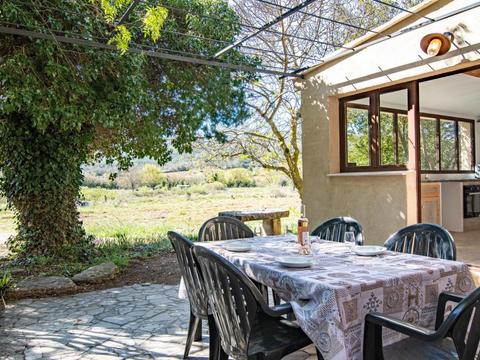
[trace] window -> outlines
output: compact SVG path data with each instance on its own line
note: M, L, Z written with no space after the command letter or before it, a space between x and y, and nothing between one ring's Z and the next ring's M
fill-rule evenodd
M474 122L469 122L459 121L458 124L459 154L459 171L472 171L474 166L474 157L473 153L474 149L474 142L473 144L474 136Z
M436 171L440 170L439 163L437 133L437 121L435 118L431 118L420 116L420 142L421 152L420 156L421 160L421 169L429 171Z
M405 165L408 161L408 118L407 114L408 90L404 88L400 90L387 92L375 92L367 96L348 98L341 101L341 139L342 149L340 154L342 171L388 170L405 169Z
M440 162L442 170L452 171L457 170L458 166L457 149L456 122L454 121L441 119L440 122Z
M369 125L369 98L365 98L354 102L347 103L346 108L346 123L347 145L347 160L348 166L356 167L363 166L369 166L370 162Z
M340 100L340 151L341 171L369 171L400 170L405 169L409 160L408 97L408 84L397 90L381 90L373 91L365 95L357 95ZM436 114L420 113L420 167L422 172L427 173L442 172L446 173L473 172L475 163L475 124L474 120Z
M474 121L472 120L455 118L441 115L423 114L420 118L421 162L421 171L426 172L472 172L474 168Z

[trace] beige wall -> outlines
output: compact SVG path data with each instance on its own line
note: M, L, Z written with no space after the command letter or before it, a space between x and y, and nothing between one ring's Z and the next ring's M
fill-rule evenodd
M390 234L410 222L415 221L416 212L415 189L410 189L410 197L406 189L415 182L415 172L385 173L381 176L376 173L365 175L354 174L350 175L339 174L330 166L337 163L338 153L338 137L334 135L337 130L338 120L337 102L327 96L325 87L320 84L316 84L302 91L303 108L302 106L303 124L303 160L305 193L304 200L312 229L321 222L332 217L341 216L352 216L363 225L366 237L366 244L382 244ZM412 204L412 193L414 210L407 211ZM331 107L327 105L330 100Z

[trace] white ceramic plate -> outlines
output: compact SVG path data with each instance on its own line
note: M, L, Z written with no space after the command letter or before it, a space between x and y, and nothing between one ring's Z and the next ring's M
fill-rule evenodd
M235 252L247 252L251 250L252 248L253 247L249 244L244 244L237 243L233 244L229 244L225 245L225 249L228 251Z
M286 267L297 268L305 268L309 267L313 265L313 259L308 257L302 256L286 256L284 257L280 257L276 258L276 261L281 265Z
M356 246L352 248L352 251L356 254L360 256L376 256L382 254L386 251L386 248L381 246L371 246L365 245L367 246Z

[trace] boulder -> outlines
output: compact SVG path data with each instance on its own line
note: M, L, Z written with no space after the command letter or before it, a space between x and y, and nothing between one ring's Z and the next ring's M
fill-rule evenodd
M70 293L78 287L74 283L70 278L59 276L41 276L37 277L33 277L24 279L17 283L15 289L9 293L15 298L23 298L47 295L53 295Z
M112 262L108 262L95 266L91 267L72 277L73 282L77 284L94 284L103 282L107 280L113 279L118 271L117 266Z

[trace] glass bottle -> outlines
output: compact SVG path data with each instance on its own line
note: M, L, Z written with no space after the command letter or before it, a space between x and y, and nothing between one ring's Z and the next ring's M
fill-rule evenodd
M298 231L297 240L301 248L302 253L305 254L309 254L310 252L310 241L308 227L309 221L308 223L308 218L306 216L306 209L304 204L302 204L301 207L301 216L298 220Z

